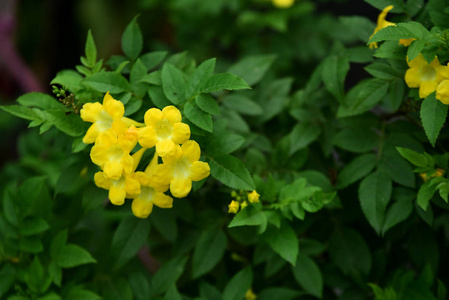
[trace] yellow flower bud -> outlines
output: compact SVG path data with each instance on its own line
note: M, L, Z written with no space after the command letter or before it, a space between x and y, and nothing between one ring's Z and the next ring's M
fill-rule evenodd
M239 209L239 202L233 200L228 206L228 213L237 213Z
M257 190L254 190L250 193L248 193L248 199L251 203L255 203L259 202L259 199L260 195L255 191Z

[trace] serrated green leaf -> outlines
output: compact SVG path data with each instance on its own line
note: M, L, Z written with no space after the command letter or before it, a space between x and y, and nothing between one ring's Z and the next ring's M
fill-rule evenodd
M34 109L22 106L16 105L11 105L7 106L0 106L1 109L15 116L19 117L23 119L30 120L37 122L42 122L44 121L41 116L38 112L37 109Z
M300 123L295 126L289 135L290 139L290 147L289 154L290 156L297 151L306 147L311 143L317 139L321 133L321 129L309 123Z
M377 62L369 65L365 67L365 70L372 75L377 78L385 80L391 80L397 78L398 78L399 73L398 75L392 67L392 66L385 63L381 63Z
M298 255L299 249L299 240L294 231L287 223L283 223L280 229L276 229L274 226L269 226L263 236L265 240L272 249L292 265L295 266Z
M436 192L437 188L435 185L432 185L432 182L433 181L429 180L422 184L418 192L417 199L417 204L425 211L427 211L428 205L430 200Z
M157 108L162 109L167 106L172 105L172 103L168 100L163 91L162 87L156 86L150 86L148 89L148 94L152 102Z
M415 38L417 34L410 32L410 30L404 27L396 26L387 26L379 31L371 37L368 43L377 42L388 40L395 40L404 39Z
M212 115L220 115L220 110L218 105L215 99L211 96L207 94L201 94L195 97L195 102L199 108L203 110L203 111Z
M57 265L62 268L70 268L78 266L84 264L92 263L96 263L96 260L91 256L89 252L77 245L72 244L68 244L64 246L59 252L55 259Z
M84 77L77 72L73 70L62 70L56 74L56 76L50 83L51 85L56 84L58 84L72 92L76 92L82 89L84 87L81 85L81 81Z
M227 241L226 235L221 231L223 230L209 229L204 231L203 231L198 240L193 254L192 269L192 277L197 278L213 269L215 266L222 258L226 249Z
M187 261L188 257L177 257L173 259L163 264L163 265L156 273L152 278L151 284L152 286L151 292L154 295L160 294L166 292L171 286L175 284L184 271L184 268Z
M201 84L209 79L213 74L215 68L216 58L208 59L198 66L195 70L189 77L186 88L186 92L187 100L199 93L199 88Z
M235 275L231 279L225 288L223 294L223 300L239 300L243 299L246 292L251 287L253 275L251 269L247 267Z
M436 141L439 134L446 120L447 115L448 111L448 106L442 103L435 98L435 93L431 93L430 95L426 97L422 103L421 108L420 114L424 130L432 146L435 147Z
M228 226L229 228L241 226L256 226L261 225L265 226L267 222L267 219L265 215L261 210L256 208L252 205L250 205L245 208L240 210L236 215Z
M249 86L253 85L260 81L268 70L272 64L276 57L275 55L259 55L253 56L246 57L242 59L230 67L227 72L240 76Z
M103 93L109 92L112 94L116 94L124 92L129 91L130 87L128 81L121 75L114 72L102 72L87 76L81 83L91 88L96 91Z
M293 274L296 280L299 284L302 287L309 293L318 298L322 299L323 289L323 280L321 272L317 264L310 258L300 252L296 262L296 266L292 267Z
M337 100L341 102L344 96L344 83L346 75L349 70L349 62L347 58L333 55L335 56L330 56L325 59L322 64L323 64L322 73L321 72L323 82L326 88Z
M217 136L214 135L206 147L206 152L210 155L214 157L221 156L219 155L229 154L240 148L245 142L245 138L243 136L231 133L224 133Z
M67 114L62 111L56 111L48 110L43 112L44 117L45 115L46 122L54 126L61 131L66 134L73 137L77 137L85 134L86 130L86 123L82 121L82 120L79 116L72 114Z
M138 17L137 15L126 27L121 40L123 52L132 60L136 59L140 53L142 49L143 45L143 39L141 31L139 26L136 22Z
M396 147L397 150L401 155L403 157L416 166L421 167L425 167L429 166L429 162L426 156L423 154L413 151L413 150L401 147Z
M337 133L334 137L334 145L346 150L353 152L360 153L367 152L371 150L377 146L379 137L377 135L371 128L362 128L358 127L356 128L347 128Z
M140 58L142 62L143 62L147 69L148 70L150 70L157 66L165 57L167 55L167 51L153 51L155 52L150 52L142 55Z
M390 208L388 210L385 217L385 221L383 225L382 231L382 235L383 235L391 228L408 218L408 217L411 213L413 209L413 205L411 201L403 200L399 200L392 204Z
M421 40L414 40L410 45L408 48L407 53L407 59L410 61L414 59L421 53L423 49L426 44L425 41Z
M343 188L353 183L362 178L371 172L374 168L376 164L377 159L375 154L366 154L357 157L354 160L344 167L338 176L339 183L338 186L339 188Z
M227 107L232 109L239 113L247 115L260 115L264 112L263 111L262 107L258 104L250 99L246 97L238 95L229 95L223 99L223 104Z
M88 32L85 46L85 50L87 63L87 67L93 68L96 62L97 56L97 51L93 36L91 30L88 30Z
M202 129L212 133L213 131L213 125L212 118L210 114L202 110L193 102L186 102L183 109L184 115L188 119L194 124Z
M22 95L18 98L17 102L24 106L31 107L35 107L43 109L52 110L60 110L64 111L66 110L64 106L54 98L52 96L45 94L37 92L33 92Z
M208 160L211 170L211 175L216 179L228 186L235 189L241 189L251 191L255 189L254 183L248 171L245 166L240 160L233 156L229 155L224 155L214 158L209 158Z
M385 217L385 211L391 197L392 185L391 180L379 172L374 172L362 181L359 188L359 199L361 204L362 210L371 226L375 229L378 234L381 232Z
M161 77L162 81L162 85L164 93L168 100L170 100L173 104L177 105L183 103L186 99L185 95L186 83L184 75L182 71L173 65L169 63L165 63L162 69Z
M207 93L219 91L224 90L231 90L250 89L247 83L241 78L233 74L227 73L220 73L214 75L209 79L200 85L198 89L198 93Z

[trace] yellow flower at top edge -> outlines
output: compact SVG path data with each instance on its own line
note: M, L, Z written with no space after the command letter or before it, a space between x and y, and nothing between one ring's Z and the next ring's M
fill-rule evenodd
M135 172L132 177L140 182L141 193L133 197L132 208L133 214L137 217L141 218L145 218L149 216L153 209L153 204L161 208L171 208L173 205L173 198L163 193L169 189L169 185L159 185L152 180L152 176L158 163L158 156L155 154L152 160L145 170L144 172Z
M190 129L188 125L181 122L182 116L179 110L173 106L167 106L161 110L154 108L149 109L145 114L144 118L146 127L140 128L139 133L138 140L141 146L145 148L151 148L155 146L157 155L161 157L171 156L176 154L177 148L176 146L185 142L190 138Z
M123 173L128 174L132 172L133 166L133 159L130 155L130 153L137 143L137 129L132 125L123 135L117 136L117 133L113 130L108 130L99 135L94 146L92 147L90 155L92 162L96 164L102 168L104 172L104 175L113 180L117 180L121 177Z
M406 60L410 68L406 71L405 76L405 81L410 88L419 88L419 98L426 98L428 95L437 90L438 84L444 80L444 79L449 78L449 67L441 65L437 57L429 64L424 58L420 53L416 58L411 61Z
M389 26L396 26L396 24L388 21L386 21L386 17L389 11L390 11L395 7L392 5L388 5L390 6L385 7L379 15L377 21L377 25L373 33L369 38L369 39L382 29ZM416 40L413 38L409 38L411 39L401 39L399 40L399 44L406 46L406 47L410 45L413 40ZM378 44L377 42L373 42L369 44L369 49L378 48Z
M82 141L87 144L94 143L98 135L112 128L119 134L123 132L127 129L127 125L122 120L124 113L124 107L123 103L117 100L113 99L108 91L103 98L103 105L98 102L92 103L86 103L80 111L80 114L83 121L93 123L88 130Z
M294 5L295 0L272 0L273 5L279 8L288 8Z
M234 200L228 205L228 213L234 213L234 214L238 212L239 208L239 202L238 202Z
M157 165L151 178L159 185L169 184L172 195L178 198L185 197L190 192L192 185L192 181L199 181L210 175L210 166L205 162L199 161L201 151L198 143L192 140L188 140L180 146L178 145L175 155L171 156L162 157L163 164Z
M244 299L245 300L254 300L258 297L257 296L253 291L251 287L250 290L249 288L245 294Z
M254 203L260 202L259 201L260 194L258 194L255 190L250 193L248 193L248 198L249 202Z

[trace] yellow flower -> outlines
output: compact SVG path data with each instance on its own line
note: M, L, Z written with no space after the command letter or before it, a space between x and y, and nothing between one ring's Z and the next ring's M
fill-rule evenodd
M259 201L259 199L260 195L254 190L250 193L248 193L248 198L249 202L254 203L260 202Z
M436 177L441 177L445 174L445 170L439 168L431 175L429 177L427 173L421 173L419 174L423 180L424 181L426 181L431 178Z
M238 202L234 200L228 205L228 213L234 213L234 214L238 212L239 208L239 202Z
M274 6L278 7L279 8L288 8L294 5L295 0L272 0Z
M104 175L114 180L118 180L122 175L123 173L128 174L132 172L133 166L133 159L130 155L131 151L137 143L137 134L133 132L137 129L132 125L125 135L117 136L116 132L112 130L108 130L99 135L94 146L92 147L90 155L93 163L98 165L104 170Z
M87 144L94 143L98 135L112 128L119 134L127 130L127 124L123 121L124 107L123 103L117 100L113 99L111 95L107 92L104 97L102 105L98 102L92 103L86 103L80 111L81 118L86 122L90 122L93 123L88 130L82 141Z
M253 291L251 287L249 290L247 290L246 294L245 292L244 300L255 300L257 297L255 293Z
M373 33L370 37L369 40L375 34L382 29L389 26L396 26L396 24L388 21L386 21L386 17L389 11L393 9L395 7L392 5L388 5L390 6L385 7L382 12L378 15L377 25ZM416 40L413 38L409 38L411 39L401 39L399 40L399 44L406 46L406 47L410 45L413 40ZM369 44L369 49L378 48L377 42L373 42Z
M163 157L173 155L175 155L177 148L177 144L181 144L188 140L190 136L190 129L188 125L184 123L181 123L182 117L180 112L175 106L167 106L162 111L156 108L152 108L147 111L144 116L146 127L141 128L139 131L139 135L138 140L141 146L145 148L151 148L156 146L156 152L158 156Z
M178 144L174 155L162 157L163 164L155 166L155 170L151 178L159 185L169 184L172 195L178 198L185 197L190 192L192 185L192 181L199 181L210 175L210 168L208 164L199 160L201 153L198 143L192 140L188 140L180 146Z
M138 180L127 174L123 174L117 179L112 179L107 176L104 172L97 172L94 177L94 181L97 186L104 189L109 190L109 198L112 204L117 205L122 205L126 198L131 198L140 194L141 192L140 182ZM135 153L132 157L132 166L131 173L137 168L143 154L146 149L142 149Z
M443 81L439 83L436 92L436 98L444 104L449 105L449 80L443 80Z
M240 205L240 208L243 209L247 207L248 206L248 202L247 201L243 201Z
M420 53L416 58L411 61L406 60L410 68L406 72L405 77L405 81L410 88L419 88L419 98L425 98L437 89L438 84L446 78L449 78L449 67L440 65L437 56L429 65Z
M139 218L144 218L148 217L151 213L153 209L153 204L161 208L171 208L173 205L173 199L169 196L163 193L168 190L169 186L167 185L159 185L152 180L152 176L158 163L158 156L155 154L151 162L147 167L144 172L137 172L133 174L133 178L139 181L141 190L140 194L133 197L134 199L132 203L132 210L134 215Z

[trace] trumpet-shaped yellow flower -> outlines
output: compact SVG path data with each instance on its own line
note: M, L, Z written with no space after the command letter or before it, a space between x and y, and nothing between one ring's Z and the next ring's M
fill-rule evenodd
M135 126L131 126L124 135L117 136L117 133L113 130L108 130L99 135L94 146L92 147L90 155L93 163L98 165L104 170L104 175L114 180L118 180L122 175L123 173L128 174L132 172L133 168L133 159L130 154L130 153L137 143L137 134Z
M105 172L97 172L94 177L94 181L97 186L104 189L109 190L109 198L112 204L117 205L122 205L126 198L133 198L141 193L141 188L139 180L133 177L132 174L123 174L117 179L112 179L105 174ZM146 149L141 149L132 155L132 163L131 172L134 172L138 165L140 161L142 156Z
M159 185L152 180L152 176L158 163L158 157L155 153L155 155L151 162L147 167L144 172L137 172L133 174L133 178L134 178L140 182L141 193L133 197L134 199L132 203L132 210L135 216L140 218L144 218L148 217L151 213L153 209L153 204L161 208L171 208L173 205L173 199L169 196L163 193L168 190L169 186L167 185Z
M192 185L192 181L199 181L210 175L210 168L208 164L199 160L201 152L198 143L192 140L184 142L180 147L178 144L175 155L162 157L163 164L155 166L155 170L151 177L159 185L169 184L172 195L178 198L185 197L190 192Z
M97 137L103 132L112 128L119 134L127 130L127 124L122 121L124 111L124 107L123 103L117 100L113 99L111 95L107 92L104 97L102 105L98 102L92 103L86 103L80 111L81 118L86 122L90 122L93 123L88 130L82 141L87 144L94 143Z
M445 79L447 80L444 80L438 84L436 92L436 98L444 104L449 105L449 80Z
M156 152L158 156L163 157L175 155L177 148L177 144L181 144L188 140L190 136L190 129L188 125L181 122L182 118L180 111L175 106L167 106L162 111L156 108L152 108L147 111L144 116L146 127L140 129L138 140L141 146L145 148L151 148L156 146Z
M228 205L228 213L234 213L234 214L238 212L239 208L239 202L238 202L234 200Z
M248 193L248 198L249 202L254 203L260 202L259 201L260 194L258 194L255 190L250 193Z
M438 84L445 79L449 77L449 67L440 65L437 57L429 64L423 57L420 53L416 58L411 61L406 60L410 68L406 72L405 77L405 81L410 88L419 88L419 98L426 98L428 95L437 90Z
M278 7L279 8L288 8L294 5L295 0L272 0L274 6Z

